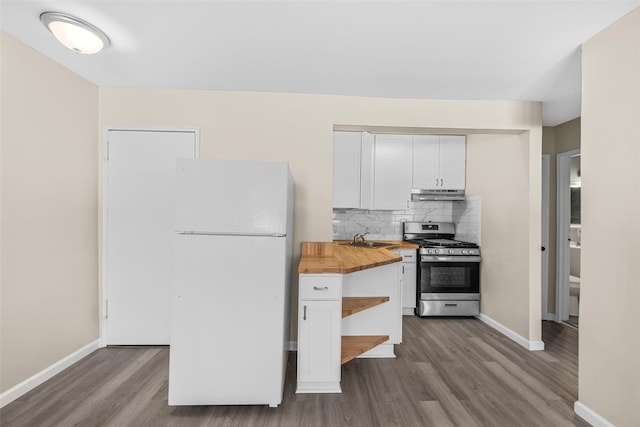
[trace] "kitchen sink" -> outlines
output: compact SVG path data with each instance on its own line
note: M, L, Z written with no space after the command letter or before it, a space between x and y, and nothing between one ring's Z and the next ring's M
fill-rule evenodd
M352 242L342 243L341 245L358 247L369 248L382 248L392 246L394 245L390 243L379 242L373 241L358 241L356 242Z

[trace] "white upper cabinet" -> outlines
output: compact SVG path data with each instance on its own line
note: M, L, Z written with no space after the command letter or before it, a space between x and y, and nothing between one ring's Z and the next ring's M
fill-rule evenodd
M361 142L362 132L333 131L333 207L338 208L359 208L361 204Z
M466 139L464 135L414 135L413 140L413 169L412 188L423 189L450 190L465 190L465 182Z
M466 138L462 135L440 135L440 176L442 180L442 189L462 190L465 189L466 144Z
M373 209L388 210L405 209L409 207L411 184L411 159L412 135L398 135L376 134L374 144L374 180L373 187L374 191L373 204Z
M333 131L333 208L348 208L373 209L373 150L374 138L372 134L365 132Z
M422 135L372 134L366 132L334 131L333 136L333 207L347 209L388 210L408 209L411 198L411 189L448 190L465 190L465 172L466 140L464 135Z
M437 187L439 182L439 147L440 143L439 136L435 135L417 135L413 137L413 167L412 188L419 188L424 189Z

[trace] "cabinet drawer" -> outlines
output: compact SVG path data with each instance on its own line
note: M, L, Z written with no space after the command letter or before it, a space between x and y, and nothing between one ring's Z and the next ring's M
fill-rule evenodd
M403 263L416 263L417 259L417 251L410 251L412 252L406 251L408 252L401 252L402 260Z
M398 249L393 251L394 252L401 256L402 256L402 262L416 263L417 259L417 250L413 249Z
M300 276L299 285L299 298L302 300L337 300L341 299L341 276L336 276L305 275Z

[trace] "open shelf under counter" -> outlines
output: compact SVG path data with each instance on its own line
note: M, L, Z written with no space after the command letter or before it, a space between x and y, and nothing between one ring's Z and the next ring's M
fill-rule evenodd
M342 297L342 318L358 313L367 309L386 302L390 300L388 296L376 296L372 297Z
M342 336L341 341L341 364L344 364L352 360L375 347L389 340L389 335L377 335L375 336Z

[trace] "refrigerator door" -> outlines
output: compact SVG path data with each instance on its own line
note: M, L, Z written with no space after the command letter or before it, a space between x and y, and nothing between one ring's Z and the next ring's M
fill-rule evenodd
M209 235L176 235L175 281L172 298L173 310L169 378L169 405L211 405L266 404L277 406L282 399L288 349L289 329L290 264L287 260L287 239L283 237L264 237Z
M287 163L208 159L177 159L176 231L183 233L245 235L264 235L281 236L287 234L288 217L293 200L293 183Z

